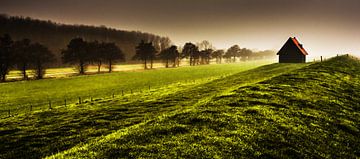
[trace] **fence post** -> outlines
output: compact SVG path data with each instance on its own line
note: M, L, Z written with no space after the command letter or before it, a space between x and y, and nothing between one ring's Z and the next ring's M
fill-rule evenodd
M81 98L80 96L79 98L79 104L81 104L82 103Z
M323 61L323 57L321 55L321 63Z
M49 109L52 109L51 105L51 101L49 99Z
M90 98L91 102L93 102L93 98L91 96Z
M67 106L66 99L64 101L64 106L66 107Z

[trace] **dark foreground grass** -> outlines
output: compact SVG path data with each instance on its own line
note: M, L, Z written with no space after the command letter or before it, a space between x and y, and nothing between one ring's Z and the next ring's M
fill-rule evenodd
M360 61L345 57L338 57L328 61L311 65L298 70L258 82L246 85L236 82L242 80L245 76L238 75L238 79L234 76L221 80L221 84L234 82L227 90L223 90L209 98L204 98L199 102L189 104L186 109L176 110L120 130L116 132L76 146L69 150L57 154L49 158L188 158L360 158L360 75ZM211 85L203 85L210 87L218 82L214 81ZM259 71L262 75L267 74Z
M208 101L212 97L229 89L262 81L290 71L298 69L306 66L306 64L272 64L255 69L224 77L220 77L211 81L201 81L186 83L177 83L169 85L147 92L139 93L113 99L107 99L90 102L80 105L72 105L67 108L60 107L49 111L41 111L0 120L0 158L40 158L61 152L76 146L80 147L88 143L101 143L103 139L113 135L118 136L118 130L124 133L131 132L134 142L151 149L151 146L147 147L147 140L157 140L158 136L171 137L173 132L168 132L167 128L176 132L178 131L183 132L182 128L174 127L171 125L164 126L164 130L154 130L160 132L152 132L155 137L146 133L141 135L131 131L135 129L150 131L155 127L147 128L150 121L155 122L158 117L166 119L165 117L170 115L192 110L198 105ZM99 158L107 158L111 157L111 153L106 153L109 149L104 147L103 154L98 154L92 157ZM120 157L125 157L130 155L122 154L116 154ZM136 147L136 143L127 143ZM89 151L88 155L92 156Z

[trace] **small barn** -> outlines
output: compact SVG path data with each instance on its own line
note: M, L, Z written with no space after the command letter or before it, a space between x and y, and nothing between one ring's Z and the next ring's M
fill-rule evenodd
M279 51L277 54L278 56L279 54L279 63L305 63L306 61L306 55L308 55L307 51L304 49L302 44L300 44L298 40L294 37L290 37L284 45Z

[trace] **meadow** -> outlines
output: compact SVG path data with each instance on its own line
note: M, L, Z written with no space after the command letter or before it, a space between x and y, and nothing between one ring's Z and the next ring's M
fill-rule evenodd
M121 69L126 71L115 72L110 74L98 74L86 76L75 76L64 78L56 78L33 81L23 81L4 83L0 83L0 117L4 117L9 116L9 110L11 115L15 115L21 113L43 109L47 109L57 106L66 106L64 104L79 103L79 97L81 102L85 102L85 100L93 100L145 91L156 88L173 83L181 82L184 83L208 80L250 69L269 63L268 61L257 61L238 64L206 65L195 67L187 67L147 70L138 70L136 65L121 66ZM64 71L68 74L69 68L63 69L55 69L49 70L50 73Z
M230 64L155 70L142 72L139 77L145 77L155 86L149 90L106 98L101 98L79 104L75 102L65 107L61 106L28 113L20 113L16 116L0 119L0 158L162 158L306 158L356 158L360 156L359 142L360 92L360 64L357 59L341 56L321 63L293 64ZM139 73L135 72L118 73L45 80L45 84L52 80L60 80L53 87L62 82L69 80L62 87L69 86L72 80L84 81L97 83L96 79L103 77L113 84L127 73ZM119 73L117 79L110 80ZM53 90L61 92L61 87ZM15 82L13 86L21 84ZM30 81L30 83L43 81ZM86 89L94 89L90 86Z

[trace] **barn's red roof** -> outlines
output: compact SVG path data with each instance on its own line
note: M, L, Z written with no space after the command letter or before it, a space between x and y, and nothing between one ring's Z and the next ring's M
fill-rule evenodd
M300 44L298 40L294 37L295 38L291 38L294 43L299 49L302 53L302 54L307 55L308 55L307 51L303 48L302 44Z

